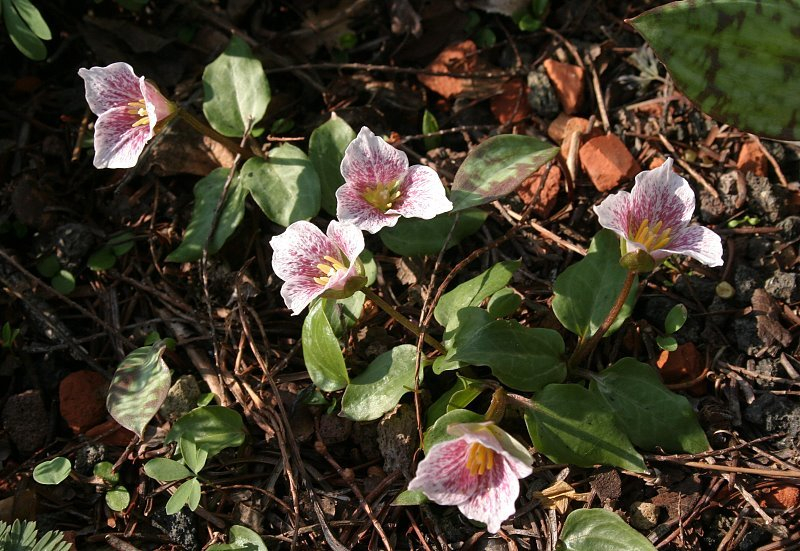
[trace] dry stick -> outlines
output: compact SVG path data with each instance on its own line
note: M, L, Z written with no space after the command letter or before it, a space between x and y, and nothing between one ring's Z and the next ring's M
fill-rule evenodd
M780 182L783 187L787 188L789 187L789 183L781 169L779 164L775 158L766 148L761 141L757 135L751 135L751 137L759 147L764 155L775 171L778 178Z
M634 270L629 270L618 297L607 316L604 320L601 325L588 341L584 341L580 343L571 356L568 362L568 367L574 367L586 358L592 352L616 319L625 303L631 290L636 274Z
M447 351L441 343L431 336L423 332L419 325L414 324L383 299L366 286L361 291L373 302L381 308L395 320L418 337L424 335L424 341L442 354L446 354Z

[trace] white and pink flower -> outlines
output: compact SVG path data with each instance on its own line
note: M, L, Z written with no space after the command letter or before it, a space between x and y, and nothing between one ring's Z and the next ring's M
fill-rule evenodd
M280 291L287 307L292 310L292 315L297 315L314 299L320 296L328 298L347 298L363 287L366 282L362 265L358 258L365 246L362 231L351 224L344 224L337 221L330 221L326 234L310 222L298 221L288 226L285 232L271 239L270 244L273 250L272 265L275 274L285 282Z
M410 166L406 154L388 144L366 127L362 127L357 137L347 148L341 164L341 172L345 182L336 192L337 202L337 217L343 222L349 222L364 230L374 234L384 227L393 227L400 217L430 219L440 214L451 210L453 206L446 196L444 188L435 171L429 167L418 165Z
M672 170L673 160L669 157L659 168L639 173L635 179L635 184L631 192L622 191L609 196L594 208L601 226L613 231L625 240L628 252L639 250L646 251L657 263L673 254L687 255L711 267L723 265L722 255L723 251L720 237L708 228L690 223L695 207L695 194L687 181Z
M117 61L105 67L80 68L77 74L85 80L86 98L90 108L98 117L95 124L94 143L95 152L94 166L98 168L129 168L135 166L146 144L155 134L157 125L173 115L176 107L159 92L155 85L136 75L129 64Z
M446 430L457 438L433 445L418 466L415 478L409 484L409 490L420 490L431 500L441 505L455 505L467 518L485 523L489 532L494 533L500 531L501 523L516 512L515 503L520 489L519 480L531 474L532 457L525 447L492 422L452 424Z

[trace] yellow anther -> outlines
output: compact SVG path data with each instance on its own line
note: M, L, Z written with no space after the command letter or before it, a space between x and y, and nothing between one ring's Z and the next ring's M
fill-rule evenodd
M669 244L670 240L671 228L667 228L662 231L663 221L659 221L655 224L651 226L648 219L644 219L634 233L630 235L630 239L642 245L645 250L652 251L660 249Z
M481 476L494 467L494 456L495 452L479 443L475 442L470 445L467 454L466 466L472 475Z
M135 102L128 102L127 104L131 109L128 110L128 114L137 115L141 118L134 123L133 122L132 127L136 127L150 124L149 123L149 117L147 111L145 102L143 98Z
M322 258L328 263L321 263L317 264L317 269L324 275L321 277L314 277L313 279L318 285L324 286L329 282L330 278L340 270L346 270L346 266L339 260L333 257L327 255Z
M314 277L313 279L315 283L319 284L320 286L324 286L328 283L330 278L328 277Z

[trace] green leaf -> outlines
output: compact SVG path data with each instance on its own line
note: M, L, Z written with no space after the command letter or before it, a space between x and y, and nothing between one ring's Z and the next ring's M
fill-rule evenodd
M364 372L353 378L345 390L342 400L342 415L354 421L369 421L377 419L397 405L404 394L414 389L414 379L417 351L414 345L400 345L380 355L371 362ZM420 368L420 380L423 373Z
M461 284L441 297L434 311L434 317L442 326L447 327L460 309L470 306L478 306L483 300L506 286L515 272L521 266L521 261L504 261L494 265L493 267L479 275Z
M107 461L103 461L94 465L93 470L93 474L107 483L113 485L117 484L120 479L119 473L113 471L113 464Z
M677 350L678 346L677 340L670 336L663 337L657 335L656 340L657 345L663 350L669 351L673 351Z
M438 132L440 128L437 120L431 112L425 109L423 114L422 125L422 134L428 134ZM426 137L423 139L426 150L434 149L440 146L442 138L440 135Z
M10 527L5 521L0 521L0 548L4 551L70 551L73 547L71 543L64 541L64 534L59 531L50 531L39 537L35 522L14 520Z
M200 473L206 463L208 456L208 452L204 449L198 448L193 439L189 438L179 438L179 445L182 457L188 468L196 474Z
M261 62L253 56L251 49L242 39L234 35L224 52L203 71L203 84L204 94L203 113L213 128L225 136L240 137L250 128L260 121L264 115L270 99L270 89Z
M47 55L47 51L45 46L41 39L28 27L10 0L2 0L2 5L3 17L7 31L13 43L17 49L27 57L33 60L40 61L45 59Z
M466 378L457 374L457 380L455 384L432 404L426 412L426 420L429 425L433 423L439 418L449 411L456 409L462 409L467 406L485 390L484 384L480 380Z
M450 424L483 422L485 420L483 415L464 409L456 409L448 412L437 419L433 424L425 433L423 439L423 450L427 453L431 447L438 443L444 442L455 438L456 437L447 433L447 428Z
M555 463L567 463L582 467L591 467L597 464L616 466L641 473L646 470L643 460L616 422L613 411L604 403L582 386L575 384L553 384L547 386L535 397L532 408L525 413L525 421L534 446Z
M464 343L469 341L477 331L495 320L485 310L472 306L466 306L457 311L457 316L451 317L444 333L442 343L448 351L446 355L437 357L433 365L433 371L437 375L445 371L455 370L467 364L454 359L458 342Z
M105 497L106 503L111 510L120 512L126 509L130 502L130 495L127 489L123 486L116 486L106 492Z
M119 257L130 251L134 245L135 237L133 233L129 232L123 232L110 238L107 244L113 250L113 254Z
M269 161L256 157L247 160L241 170L243 186L249 191L258 206L269 219L283 226L287 226L296 221L310 219L318 213L320 208L320 181L316 171L302 150L291 144L284 144L270 151Z
M347 298L334 300L330 299L325 300L324 304L325 314L329 322L334 333L338 338L342 338L349 329L355 325L362 313L366 297L360 290Z
M34 468L33 475L34 480L40 484L55 485L60 483L68 477L72 469L71 463L67 458L61 457L56 457L54 459L40 463Z
M356 137L356 133L347 122L332 113L331 118L313 131L309 141L309 157L318 174L321 187L321 206L329 215L336 216L337 201L335 195L336 190L345 182L341 174L340 165L347 147Z
M44 257L37 262L36 267L37 271L44 277L51 278L58 274L61 268L57 255L51 254L45 257Z
M117 258L110 246L106 246L92 254L87 261L87 266L94 271L104 271L109 269L114 266Z
M483 142L471 151L458 170L451 188L451 200L454 206L452 211L457 211L491 202L513 191L527 178L540 167L555 157L559 149L546 142L528 136L507 134L491 137Z
M184 465L177 461L165 458L155 458L148 461L144 466L144 471L149 477L162 482L169 482L186 479L195 475Z
M229 536L229 543L225 544L215 544L208 547L206 551L268 551L267 547L260 536L252 530L244 526L239 525L235 525L230 527Z
M492 317L499 318L507 317L514 313L518 309L522 302L522 297L516 293L511 287L505 287L492 295L487 305L487 310Z
M313 383L322 390L330 392L342 389L350 382L340 345L325 314L325 298L313 302L303 323L302 332L303 354L306 368Z
M73 292L76 286L74 276L70 271L62 269L51 279L51 285L55 290L64 295L68 295Z
M722 122L730 124L742 130L784 140L800 140L800 107L797 102L800 92L800 69L797 62L797 53L800 49L800 12L796 3L783 0L708 0L701 2L674 2L646 12L629 22L648 42L669 71L678 88L705 112Z
M190 510L194 511L199 503L201 492L201 488L200 484L196 478L191 478L179 486L175 493L171 496L166 505L166 511L168 515L173 515L180 511L184 505L188 505Z
M668 335L675 333L684 325L688 317L688 312L686 307L682 304L677 304L668 313L665 320L665 333Z
M191 262L201 258L203 249L209 239L216 210L229 174L229 169L218 168L197 182L194 188L194 204L191 220L187 228L181 245L165 259L170 262ZM212 254L217 252L238 226L244 217L246 192L239 178L234 177L229 187L225 202L221 210L215 232L208 245L208 252Z
M383 228L378 234L385 246L395 253L404 256L410 256L438 254L447 241L446 250L457 245L460 241L478 231L488 216L487 212L475 208L461 212L458 218L447 212L429 220L414 218L400 218L395 226Z
M50 29L37 8L28 0L12 0L14 6L23 20L33 33L41 40L50 40L52 37Z
M586 257L569 267L557 277L553 287L554 296L552 304L554 313L564 327L584 339L596 332L610 311L621 291L627 272L619 263L620 255L620 246L618 237L610 230L602 230L593 239ZM618 329L631 314L636 298L637 276L625 304L606 334L608 336Z
M616 514L604 509L579 509L572 512L568 515L556 546L556 551L652 551L656 549L648 539L628 525Z
M118 366L112 379L106 401L107 410L118 423L141 437L146 426L155 415L165 400L170 387L170 372L162 358L165 347L161 341L153 345L139 348L130 353Z
M481 327L465 340L456 335L451 359L468 363L472 365L487 365L502 383L517 390L536 391L551 383L557 383L565 380L567 372L564 356L565 346L561 336L554 330L542 328L528 328L512 320L498 320Z
M700 453L709 450L709 444L690 404L686 398L671 391L665 387L655 369L632 358L623 358L609 368L594 376L590 388L595 395L602 398L614 412L620 425L634 444L648 450L663 449L668 452Z
M409 506L420 505L428 502L429 501L426 495L422 491L416 490L405 490L399 494L392 502L389 506Z
M167 443L184 439L192 441L198 449L203 449L210 458L227 447L238 447L244 442L246 434L241 415L235 410L220 406L204 406L196 408L177 420L168 434L166 439Z

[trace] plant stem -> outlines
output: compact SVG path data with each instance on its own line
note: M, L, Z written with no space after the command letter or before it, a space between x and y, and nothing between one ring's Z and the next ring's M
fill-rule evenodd
M381 308L395 320L418 337L422 332L420 327L401 314L391 305L367 287L363 287L362 291L370 300ZM446 354L447 351L441 343L425 332L423 340L442 354Z
M238 145L234 141L223 135L204 123L187 111L179 107L177 109L177 116L184 120L194 129L200 133L207 136L216 141L234 153L240 155L245 159L255 156L254 152Z
M614 322L625 303L632 287L636 275L635 271L629 270L627 274L621 290L616 300L609 313L595 333L587 340L580 342L568 361L568 367L573 368L591 354L599 342Z
M501 387L497 387L494 392L491 399L490 405L484 417L486 421L491 421L498 424L502 419L505 413L506 405L506 391Z

